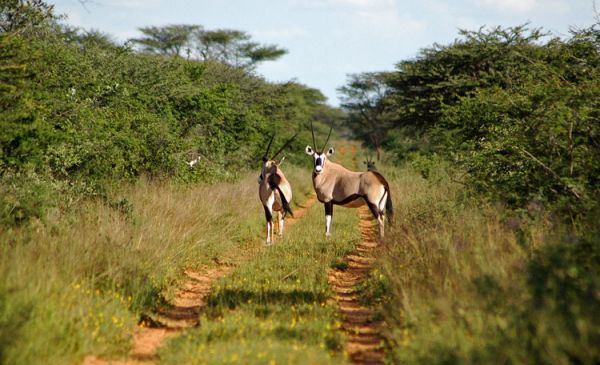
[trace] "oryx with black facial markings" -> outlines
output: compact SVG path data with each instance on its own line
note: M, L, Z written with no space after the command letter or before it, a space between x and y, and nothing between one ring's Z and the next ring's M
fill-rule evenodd
M327 158L334 154L334 149L330 147L325 154L325 149L331 135L331 129L322 150L319 152L315 140L313 127L311 122L311 130L314 148L307 146L305 152L314 158L313 179L313 184L318 200L324 204L326 219L326 235L330 236L333 211L333 204L354 208L367 204L371 212L378 222L380 238L384 236L384 223L386 214L390 222L393 214L393 208L389 185L385 178L378 171L357 172L351 171L336 163L332 162Z
M274 134L270 140L267 149L262 159L262 169L259 178L259 196L263 206L267 223L266 228L267 233L266 244L268 245L272 243L273 227L272 220L274 211L278 213L278 233L282 236L284 229L284 221L287 214L293 215L289 202L291 202L292 196L292 189L280 167L284 159L276 160L276 158L293 140L297 134L290 139L270 158L268 156L270 148L274 138Z
M377 171L376 164L375 166L375 161L373 160L371 155L367 155L366 158L366 160L362 162L367 166L367 171Z

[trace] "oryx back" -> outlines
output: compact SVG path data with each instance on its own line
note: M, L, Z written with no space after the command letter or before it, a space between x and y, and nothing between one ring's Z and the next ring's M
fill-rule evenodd
M291 186L282 171L276 166L272 166L265 172L263 180L259 187L259 196L264 205L272 206L273 211L292 214L292 212L289 203L292 199L292 191Z
M323 174L315 175L313 179L314 187L320 202L333 202L334 204L349 207L358 207L365 204L363 197L359 192L361 182L360 177L361 173L351 171L336 163L326 160L324 166Z

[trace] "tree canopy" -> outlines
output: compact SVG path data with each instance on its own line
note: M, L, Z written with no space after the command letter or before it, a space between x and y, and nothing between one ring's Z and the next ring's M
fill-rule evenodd
M367 144L375 148L378 161L380 158L381 150L384 143L387 139L388 130L392 127L391 120L392 122L391 114L393 111L388 104L388 99L385 97L388 90L387 82L391 74L384 72L365 72L367 73L349 75L347 85L341 87L337 90L342 94L342 100L341 107L348 111L347 121L349 125L358 137L366 141Z
M130 39L131 42L140 46L142 51L146 52L159 54L169 56L181 55L187 47L189 50L190 38L192 33L200 29L200 26L192 25L186 25L176 24L178 25L154 26L150 26L139 28L139 31L143 33L143 37Z
M292 145L298 152L309 137L304 127L309 119L333 120L340 117L326 103L322 92L296 82L269 83L244 67L233 67L222 59L188 59L173 55L184 50L183 35L189 31L200 32L200 27L146 28L147 34L154 36L157 43L147 42L149 49L138 52L130 47L117 45L110 37L97 31L87 31L61 25L42 7L32 4L24 10L17 7L14 16L2 15L1 19L13 19L16 23L5 24L10 31L0 33L0 183L0 222L16 223L41 214L54 201L58 191L100 195L112 183L144 175L184 182L232 179L240 169L256 167L266 139L276 131L278 139L285 139L292 132L305 130ZM36 11L42 21L21 23L20 11ZM250 40L241 32L233 34L239 48ZM305 161L300 153L288 153L288 161ZM261 46L251 45L245 49L258 54ZM200 160L192 170L186 162L196 158ZM243 62L258 62L260 55L253 55Z
M143 37L130 39L131 42L139 46L141 50L145 52L170 56L184 56L189 59L220 62L234 67L251 68L258 63L277 59L286 54L286 50L275 45L263 45L254 41L248 33L240 30L227 29L205 30L201 25L191 25L179 24L175 25L145 27L138 29L143 33Z
M557 207L568 212L583 212L595 206L600 196L600 126L598 102L600 98L600 30L597 24L586 29L574 30L567 39L553 37L539 29L529 29L526 25L507 28L482 28L476 31L461 31L461 38L449 45L436 45L422 50L416 58L399 62L394 72L354 75L341 90L346 97L343 107L349 111L349 124L366 143L372 144L368 126L373 124L373 113L383 112L378 123L388 135L385 145L400 159L414 153L429 156L439 156L453 160L466 170L465 181L478 190L512 206L522 207L533 201ZM377 74L383 85L373 84Z

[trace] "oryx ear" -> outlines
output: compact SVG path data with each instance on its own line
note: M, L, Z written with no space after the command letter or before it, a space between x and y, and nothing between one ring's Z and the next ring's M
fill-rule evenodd
M314 150L310 146L306 146L305 151L306 154L312 156L314 154Z
M276 164L279 166L284 162L285 158L285 156L283 156L279 162Z
M335 151L333 147L330 147L327 152L327 156L329 156L333 155Z

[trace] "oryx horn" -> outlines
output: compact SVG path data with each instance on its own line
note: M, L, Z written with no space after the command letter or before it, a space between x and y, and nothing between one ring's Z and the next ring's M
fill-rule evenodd
M267 161L268 159L269 149L270 151L271 146L275 136L275 133L274 133L271 138L269 142L268 146L265 153L263 157L263 161Z
M330 127L330 130L328 136L321 152L321 153L325 153L324 152L327 147L327 144L330 138L332 131L332 127Z
M318 149L316 143L315 137L314 135L314 131L312 119L310 124L311 128L311 132L313 141L313 146L316 152Z
M275 159L278 155L280 153L295 139L298 134L298 132L290 138L273 156L271 159Z

